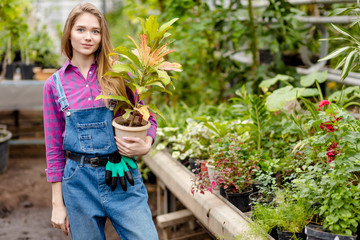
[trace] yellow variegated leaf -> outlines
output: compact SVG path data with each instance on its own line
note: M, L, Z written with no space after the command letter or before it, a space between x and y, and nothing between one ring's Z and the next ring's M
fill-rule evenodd
M129 115L134 111L131 109L125 109L125 113L121 116L125 119L127 119L131 116Z
M147 105L145 105L139 108L134 108L134 110L136 110L142 115L144 120L148 121L149 117L150 117L150 113Z

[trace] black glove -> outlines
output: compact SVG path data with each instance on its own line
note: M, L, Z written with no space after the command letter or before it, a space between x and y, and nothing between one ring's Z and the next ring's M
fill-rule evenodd
M115 190L117 183L117 177L119 176L121 186L124 191L128 190L127 189L127 186L125 178L126 177L130 184L134 186L134 180L131 174L127 165L129 165L132 169L136 169L138 167L137 166L133 159L121 155L116 151L110 158L106 165L106 170L105 181L108 186L111 186L111 191Z

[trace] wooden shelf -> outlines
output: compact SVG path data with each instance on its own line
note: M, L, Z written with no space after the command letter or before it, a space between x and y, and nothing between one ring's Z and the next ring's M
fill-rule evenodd
M231 239L242 234L247 235L251 232L250 227L251 220L243 213L229 203L218 194L212 194L208 192L201 194L197 193L193 196L190 190L192 184L191 179L193 175L189 170L175 160L171 158L170 154L164 151L154 152L143 157L144 162L151 170L155 174L186 208L192 212L193 214L205 228L215 236L220 237L220 239ZM259 236L253 236L253 240L265 238ZM266 238L274 240L270 235Z

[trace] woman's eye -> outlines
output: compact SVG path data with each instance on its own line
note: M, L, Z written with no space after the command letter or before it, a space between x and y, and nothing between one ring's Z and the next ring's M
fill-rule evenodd
M101 32L97 30L93 30L94 35L95 34L99 34Z
M80 32L81 32L85 31L84 30L80 28L78 29L76 30Z

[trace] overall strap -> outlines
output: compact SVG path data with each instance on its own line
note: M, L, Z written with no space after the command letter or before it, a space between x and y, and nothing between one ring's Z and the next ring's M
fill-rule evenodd
M65 112L66 114L66 116L70 116L69 105L68 101L64 92L63 86L62 86L59 74L59 71L57 71L53 74L54 84L55 82L55 87L57 91L58 95L58 102L60 103L61 107L61 111Z

